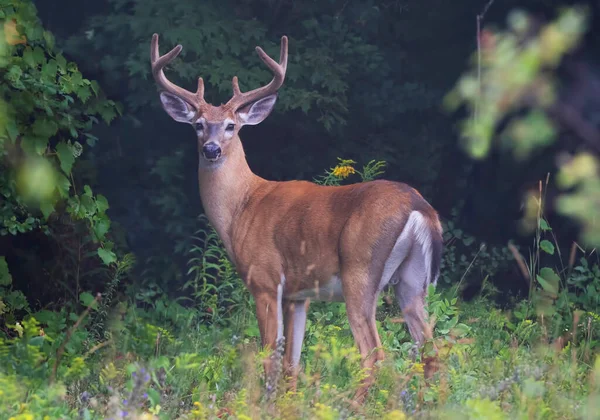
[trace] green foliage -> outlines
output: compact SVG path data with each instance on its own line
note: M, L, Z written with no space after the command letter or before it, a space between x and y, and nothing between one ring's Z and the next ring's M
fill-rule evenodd
M596 221L598 214L598 197L600 197L600 166L597 157L585 152L580 152L562 166L557 179L558 185L569 192L561 195L557 200L557 207L558 211L577 220L583 226L583 240L590 244L596 244L600 243L600 230L597 225Z
M591 348L597 347L598 343L597 331L600 308L600 262L596 256L594 262L595 249L588 253L575 243L572 245L568 263L563 260L560 244L556 242L556 237L544 213L545 193L548 182L548 178L544 189L541 184L540 195L536 197L530 194L528 201L530 210L534 212L535 234L528 261L519 255L521 265L529 281L529 306L520 311L519 318L526 319L534 310L536 315L544 317L550 337L556 338L567 332L577 341L582 340ZM577 262L576 257L579 252L584 253Z
M20 290L12 290L12 284L13 280L8 267L6 260L4 256L0 256L0 319L4 319L7 324L15 325L16 323L15 313L21 311L29 311L29 306L25 296Z
M427 300L427 307L429 312L429 316L435 320L436 332L442 336L445 340L458 339L462 338L471 332L471 327L463 323L459 323L458 309L456 306L458 299L455 297L449 298L442 298L442 293L436 293L432 284L428 289Z
M456 209L451 212L452 219L443 222L444 251L440 274L440 279L443 285L462 285L465 279L475 276L479 279L487 279L495 276L499 270L507 266L513 258L510 252L506 247L496 246L489 246L484 243L480 243L474 236L469 235L457 226L453 219L459 217Z
M189 268L188 275L194 275L182 287L183 292L188 289L196 308L213 324L221 324L231 317L235 313L251 310L251 297L246 287L237 274L235 268L229 259L223 245L216 232L210 225L206 216L202 215L199 218L202 228L198 230L194 238L196 243L189 250L190 258L188 262Z
M565 113L557 99L556 70L562 59L580 43L587 29L587 10L573 7L562 10L553 21L536 30L534 19L521 10L513 11L508 18L509 30L501 31L486 30L480 34L482 47L478 52L477 65L461 78L454 89L446 98L447 105L452 109L464 104L470 112L470 117L462 122L462 135L467 152L473 157L480 159L486 157L495 146L511 150L516 159L523 160L553 143L556 137L558 114ZM595 222L598 216L598 198L600 194L600 177L597 157L585 151L579 151L573 156L567 155L562 159L557 179L559 188L570 191L561 195L557 200L557 211L576 220L583 226L582 239L592 246L600 244L600 230ZM523 117L512 117L506 125L502 123L507 117L524 108L528 111Z
M103 58L98 64L101 71L116 81L129 79L132 93L127 104L134 110L157 103L148 58L150 38L148 28L160 35L162 51L166 52L178 43L183 45L182 59L172 65L169 76L183 85L193 85L200 74L206 82L206 99L217 105L232 95L231 79L238 75L243 91L267 82L273 77L252 50L255 45L261 45L268 54L276 58L279 50L279 39L267 40L268 24L261 20L247 18L252 13L250 5L239 6L232 2L205 2L200 14L195 4L186 2L168 3L157 1L136 1L132 4L119 0L111 0L112 11L109 15L92 19L87 29L90 36L70 39L73 51L102 51ZM346 122L348 109L349 78L353 80L358 76L350 63L370 61L369 67L360 71L363 76L374 77L366 72L375 72L384 64L378 48L368 44L342 19L326 16L315 18L309 14L294 23L303 36L291 38L291 56L286 79L286 87L279 100L279 110L319 111L312 113L327 130ZM136 46L132 48L104 49L109 45ZM114 23L109 26L105 25L106 18ZM179 22L174 28L172 21Z
M478 67L461 77L455 89L447 98L448 104L453 107L465 102L474 118L466 120L463 125L463 136L467 143L467 149L474 158L486 157L492 146L496 128L503 116L521 107L533 95L542 109L534 109L523 117L512 121L500 135L501 141L504 146L510 147L517 158L525 158L534 150L547 144L554 140L554 127L543 111L547 107L554 101L556 94L553 73L565 54L578 44L587 27L585 16L582 10L572 8L564 10L555 21L546 25L537 36L528 38L527 33L532 27L532 20L527 14L519 10L512 11L507 20L510 30L496 33L487 30L481 35L482 49L479 53Z
M19 323L14 338L0 341L0 380L2 396L0 411L4 417L23 415L59 417L83 416L89 418L123 417L123 411L138 418L163 419L218 418L226 413L235 418L311 417L330 418L409 418L427 415L437 418L480 418L482 414L506 418L524 413L540 415L551 409L554 418L583 414L590 409L600 390L586 378L599 374L587 363L571 358L571 349L555 350L538 342L541 336L530 332L543 330L543 324L513 317L494 308L489 301L479 299L471 304L462 304L430 289L428 298L429 318L435 322L435 340L442 361L441 370L431 386L425 387L422 364L410 358L411 341L402 323L377 323L388 359L378 368L377 379L362 412L353 412L347 400L363 375L342 305L329 305L329 314L317 310L310 313L298 393L281 392L273 403L262 399L261 352L257 352L257 337L245 333L251 320L227 316L213 324L202 324L203 312L182 307L159 291L149 294L140 291L123 303L111 326L112 338L102 348L93 342L88 344L94 351L84 351L86 327L73 337L58 373L59 382L49 387L45 382L62 327L70 322L66 313L30 318ZM397 348L391 337L399 338L403 345ZM502 414L493 407L502 406ZM55 327L57 319L63 326Z
M78 193L73 170L77 160L87 147L92 147L98 139L90 132L100 119L109 124L120 111L120 106L105 98L98 84L83 77L75 63L67 61L63 54L56 48L52 34L42 28L31 0L4 0L0 18L4 27L8 25L19 40L2 45L0 69L2 101L0 123L0 192L3 198L0 208L0 235L16 235L40 228L48 232L48 220L54 212L58 217L66 212L75 220L80 220L87 224L92 235L91 239L99 244L98 255L107 266L116 260L111 241L105 238L111 224L105 212L108 208L107 199L101 195L94 197L89 186L85 184L83 194Z

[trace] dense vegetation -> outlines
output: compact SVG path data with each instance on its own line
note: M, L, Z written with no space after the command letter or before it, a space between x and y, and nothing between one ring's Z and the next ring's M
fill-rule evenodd
M596 418L600 408L600 261L598 257L600 192L597 71L591 58L597 50L597 10L592 7L566 7L568 2L534 1L526 12L515 2L434 2L290 1L281 0L205 1L200 14L197 1L113 0L108 2L0 0L0 247L0 419L102 418L189 419L222 418ZM386 355L364 408L349 403L363 372L342 304L313 304L308 322L298 392L265 392L259 334L251 298L201 210L197 192L193 134L163 116L149 72L150 33L159 32L165 45L183 44L184 52L168 71L173 80L187 86L201 73L207 83L207 99L216 104L230 96L232 75L238 75L243 89L264 82L269 76L252 53L254 44L274 52L280 33L290 35L290 69L275 112L266 122L242 134L252 169L270 179L302 178L333 185L383 177L412 183L439 209L443 219L445 244L440 285L428 293L428 310L442 369L429 385L398 308L385 292L379 305L378 326ZM67 7L57 15L57 3Z

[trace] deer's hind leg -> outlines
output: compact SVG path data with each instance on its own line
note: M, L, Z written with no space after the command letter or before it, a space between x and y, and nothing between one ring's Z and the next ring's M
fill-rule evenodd
M427 265L425 263L425 257L420 248L414 247L395 273L393 279L395 283L395 293L397 301L400 307L412 338L419 349L422 349L423 344L428 340L432 339L432 332L431 327L427 322L425 307L425 299L427 291L428 281ZM428 357L424 357L426 377L431 377L437 368L435 358Z
M384 359L384 353L381 347L381 341L376 326L376 309L379 292L378 288L379 280L370 277L367 266L358 264L345 267L342 272L343 291L346 304L347 315L352 333L362 358L362 368L367 370L367 376L354 396L354 400L359 403L363 402L374 379L374 369L377 362Z

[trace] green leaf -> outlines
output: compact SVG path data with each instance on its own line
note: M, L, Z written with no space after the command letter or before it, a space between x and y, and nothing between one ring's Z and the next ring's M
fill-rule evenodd
M90 84L90 86L96 96L97 96L100 90L100 86L99 85L95 80L92 80Z
M543 290L550 294L554 296L558 295L558 290L560 281L560 277L555 273L553 269L545 267L540 270L540 274L536 276L538 281L542 287Z
M75 127L74 126L70 126L72 127L69 127L69 132L71 136L75 139L76 139L80 136L79 135Z
M452 327L452 334L456 337L462 337L469 333L471 329L472 328L467 325L462 323L458 323L453 329Z
M99 213L104 213L109 207L108 201L107 201L106 197L99 193L96 197L96 202L97 208Z
M106 123L109 124L116 116L116 112L114 108L109 106L105 106L98 110L98 111L101 116Z
M545 219L543 219L543 218L539 220L539 224L542 231L547 231L551 230L551 228Z
M5 126L6 131L9 137L13 144L14 144L17 138L19 137L20 133L16 123L14 120L10 120Z
M57 74L58 70L58 65L56 61L57 60L52 59L46 63L42 65L42 77L50 81L55 81L56 79Z
M23 72L20 67L16 66L12 66L6 74L5 77L8 80L12 83L12 85L18 88L24 88L24 86L20 79L23 73Z
M91 195L89 195L86 193L80 197L80 203L81 207L85 212L85 214L90 215L92 215L96 213L96 206L93 200Z
M53 50L54 49L55 41L54 35L49 31L44 31L43 33L43 37L46 42L47 47L49 50Z
M89 87L84 85L77 88L75 92L76 92L77 96L85 103L90 98L92 94L90 89Z
M93 228L95 233L98 240L102 240L104 238L110 227L111 221L105 216L99 220L94 224Z
M12 277L9 271L8 266L6 260L4 256L0 256L0 286L7 286L11 284L12 282Z
M57 173L56 184L57 189L59 193L62 198L68 198L69 196L69 192L71 184L68 178L62 174L61 173Z
M43 344L45 340L45 336L34 336L36 337L32 337L29 341L28 344L32 346L41 347Z
M37 66L38 65L43 63L47 61L46 60L44 51L41 47L37 46L36 46L33 51L33 58Z
M71 146L62 140L56 147L56 151L60 161L61 168L66 175L69 175L71 172L73 164L75 160Z
M67 62L65 58L62 54L58 54L56 57L57 64L61 73L62 73L66 72L67 64Z
M58 127L56 123L52 120L42 117L38 117L33 124L32 128L32 132L38 136L47 138L47 139L55 135L58 131Z
M160 394L157 390L153 388L149 388L148 390L147 388L148 399L153 407L159 404L160 402Z
M49 201L45 200L40 203L40 209L45 219L48 220L49 216L55 211L54 204Z
M82 292L79 296L80 303L87 308L91 306L93 310L97 308L97 302L94 302L95 298L94 297L91 293L87 292Z
M23 60L28 66L32 67L36 67L37 64L35 58L32 48L28 46L24 51L23 54Z
M97 250L98 255L104 263L106 265L110 265L110 264L115 262L116 261L116 257L115 253L109 250L107 250L103 248L98 248L98 252Z
M463 240L463 244L466 246L468 246L472 245L475 241L475 237L470 236L466 236Z
M78 71L74 71L71 76L71 80L74 85L79 86L82 84L83 79L82 74Z
M33 155L41 155L45 153L48 142L48 138L39 136L31 135L24 135L23 137L22 146L23 150L28 154Z
M545 252L550 255L554 255L555 248L553 244L550 241L546 240L542 240L540 243L540 248Z

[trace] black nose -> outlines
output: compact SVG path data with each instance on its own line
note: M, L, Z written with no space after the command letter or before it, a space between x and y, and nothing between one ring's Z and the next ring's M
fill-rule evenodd
M221 148L216 144L211 142L205 144L202 149L202 152L205 158L208 159L213 160L219 158L221 155Z

